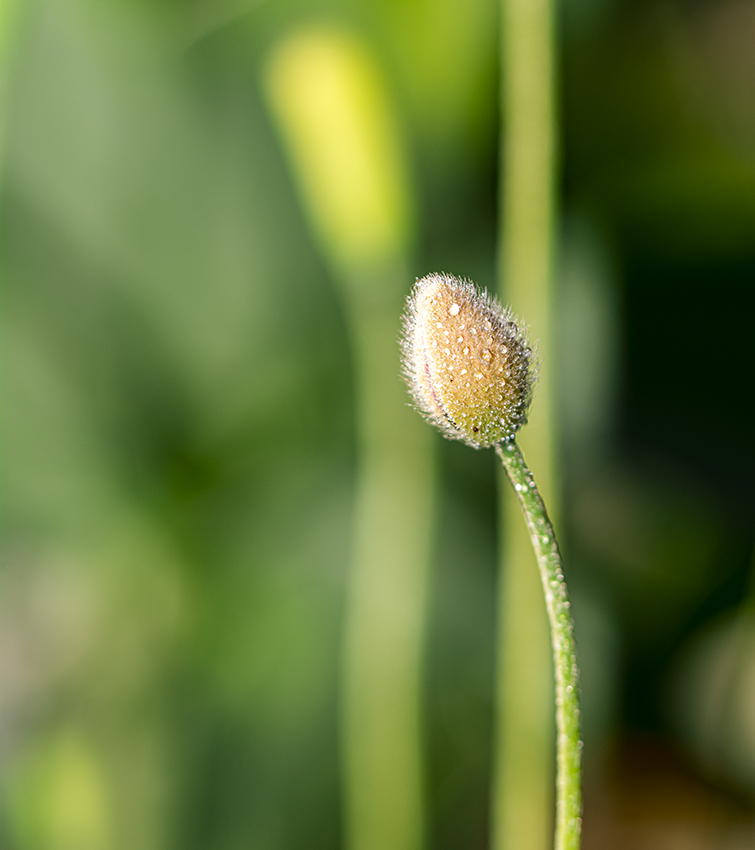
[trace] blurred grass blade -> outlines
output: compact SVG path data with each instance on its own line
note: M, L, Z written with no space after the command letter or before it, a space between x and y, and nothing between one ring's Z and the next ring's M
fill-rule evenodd
M541 486L541 491L557 524L559 496L555 458L556 426L552 401L551 375L553 368L551 337L555 206L556 132L554 117L554 5L552 0L501 0L502 102L501 176L499 256L500 293L503 301L528 322L542 364L537 401L519 441ZM501 471L500 478L502 541L498 618L497 736L492 809L493 850L545 850L551 846L553 817L554 747L553 678L547 617L537 567L513 492Z
M27 4L22 0L0 0L0 157L4 151L9 70L16 52L17 43L22 15L26 12Z
M408 241L409 195L399 140L384 87L374 61L359 41L343 32L329 29L312 29L298 33L282 43L271 57L267 78L269 93L294 170L304 205L328 259L347 269L384 261L387 256L402 255Z
M399 374L399 315L407 289L406 252L410 239L410 197L396 123L376 63L359 39L339 31L315 28L290 36L273 53L267 69L267 93L288 152L302 201L326 258L341 288L355 360L356 424L359 450L352 567L347 594L343 651L341 721L346 846L352 850L418 850L423 846L423 774L420 726L421 666L431 529L433 474L430 432L408 406Z

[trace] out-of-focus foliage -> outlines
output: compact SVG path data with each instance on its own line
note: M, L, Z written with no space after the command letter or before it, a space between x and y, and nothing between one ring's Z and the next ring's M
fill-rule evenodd
M349 545L354 461L350 351L334 290L308 232L262 97L261 68L277 38L304 23L325 21L358 31L384 64L411 157L418 244L413 273L442 269L493 285L497 108L496 9L492 0L317 2L26 0L15 30L4 117L2 210L3 564L0 576L2 846L17 850L128 850L335 847L339 841L336 690L343 582ZM582 661L588 782L603 782L605 765L630 732L675 740L702 774L755 796L750 629L742 603L750 583L755 478L752 319L755 308L755 10L747 0L564 0L562 15L563 240L559 318L563 456L567 477L564 531ZM426 730L433 847L484 846L487 824L495 550L493 456L442 443L443 491L428 635Z

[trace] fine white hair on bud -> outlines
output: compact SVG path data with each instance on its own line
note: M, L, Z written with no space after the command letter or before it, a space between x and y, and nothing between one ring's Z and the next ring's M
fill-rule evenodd
M477 449L512 440L518 430L526 421L537 371L535 354L524 329L511 312L485 291L478 290L474 284L444 273L432 273L418 280L408 300L404 318L402 343L404 376L418 410L448 438L461 440Z

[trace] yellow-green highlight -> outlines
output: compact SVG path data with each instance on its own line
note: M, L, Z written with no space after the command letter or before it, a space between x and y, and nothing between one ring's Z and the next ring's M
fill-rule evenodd
M64 729L39 746L21 773L20 781L13 791L14 832L21 844L31 850L111 850L114 846L109 790L103 770L91 745L76 731Z
M420 715L425 612L433 504L432 435L408 405L400 375L398 336L400 312L409 287L405 256L411 240L410 192L397 124L377 63L359 38L340 30L314 27L288 37L272 53L266 72L266 92L286 149L304 209L342 293L355 363L356 425L359 454L355 504L353 554L345 604L340 716L345 845L350 850L420 850L424 844L423 763Z
M303 31L282 42L270 58L267 75L267 87L299 185L304 204L329 258L346 267L383 263L386 257L404 253L408 240L410 214L406 172L397 131L385 87L372 56L354 36L337 29L314 28Z
M554 46L554 0L501 0L501 89L502 109L499 262L499 294L516 313L525 316L541 362L540 382L527 427L523 429L518 440L537 475L543 496L557 522L559 491L556 451L556 423L551 378L554 365L552 353L553 276L557 131L555 117ZM492 806L492 850L545 850L552 846L554 799L554 719L553 672L548 623L537 567L520 509L504 471L499 472L502 538L498 609L496 734Z

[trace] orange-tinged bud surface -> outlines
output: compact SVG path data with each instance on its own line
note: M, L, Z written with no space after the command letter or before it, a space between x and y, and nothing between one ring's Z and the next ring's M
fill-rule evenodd
M409 299L404 317L403 352L404 375L419 410L449 438L461 440L476 448L487 447L513 439L519 427L525 423L535 381L536 359L524 330L511 313L485 291L481 292L471 283L444 273L433 273L418 281Z

